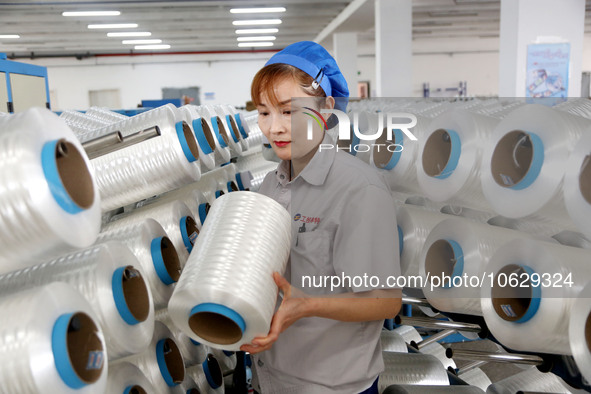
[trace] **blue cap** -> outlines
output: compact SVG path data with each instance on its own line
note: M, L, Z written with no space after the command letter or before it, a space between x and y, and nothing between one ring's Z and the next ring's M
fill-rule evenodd
M272 56L265 66L279 63L291 65L303 71L312 77L317 84L322 88L327 96L331 96L335 98L335 108L345 112L348 102L349 92L347 83L338 66L334 58L320 45L314 42L308 41L302 41L290 45L281 51Z

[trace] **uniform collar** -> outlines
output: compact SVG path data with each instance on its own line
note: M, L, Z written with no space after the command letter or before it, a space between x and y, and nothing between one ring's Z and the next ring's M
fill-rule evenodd
M322 151L318 150L310 161L298 176L294 180L301 177L303 180L312 185L319 186L323 185L334 160L336 153L336 145L330 135L326 131L321 144L329 144L334 146L334 149L323 149ZM289 181L290 165L290 161L281 160L276 172L277 179L284 187Z

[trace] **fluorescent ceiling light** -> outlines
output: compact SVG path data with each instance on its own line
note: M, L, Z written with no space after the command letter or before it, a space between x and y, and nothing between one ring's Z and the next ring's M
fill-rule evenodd
M287 8L281 7L267 7L265 8L234 8L229 11L232 13L268 13L281 12L285 12Z
M73 17L80 16L118 16L121 14L120 11L73 11L69 12L63 12L62 15L65 16L69 16Z
M88 25L88 29L113 29L132 28L137 28L139 24L131 23L125 23L123 24L90 24Z
M274 36L249 36L247 37L237 37L237 41L272 41L276 39L276 37Z
M262 34L277 33L279 30L276 28L263 28L259 29L241 29L235 30L236 35L237 34Z
M109 37L144 37L151 36L151 32L110 32L106 34Z
M8 34L4 35L0 35L0 39L17 39L21 37L19 35L11 34Z
M273 25L280 24L283 22L279 19L259 19L255 20L240 20L232 21L233 25L239 26L246 25Z
M165 44L161 44L163 45L136 45L133 49L140 50L159 49L168 49L172 46Z
M242 42L238 43L239 48L240 47L264 47L273 46L273 43L271 42Z
M122 40L122 44L135 44L133 45L142 44L158 44L162 43L162 40L160 39L143 39L145 40L140 39L138 40Z

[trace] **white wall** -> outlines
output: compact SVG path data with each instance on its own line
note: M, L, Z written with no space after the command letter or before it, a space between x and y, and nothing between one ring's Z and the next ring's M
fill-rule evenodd
M103 57L79 60L70 58L27 60L19 58L19 61L48 66L49 87L52 92L52 110L79 109L83 110L89 108L89 90L119 89L121 94L121 103L123 108L134 108L144 99L162 99L162 87L179 87L199 86L201 90L201 104L225 103L242 107L250 98L250 84L255 73L261 68L272 53L258 54L228 54L118 57ZM215 92L215 100L204 100L204 92Z

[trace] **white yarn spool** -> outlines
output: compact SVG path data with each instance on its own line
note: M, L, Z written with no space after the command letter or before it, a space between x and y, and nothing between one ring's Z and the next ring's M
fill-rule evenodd
M110 367L108 376L106 393L113 394L157 394L157 392L152 384L140 369L128 362L120 362L114 367Z
M93 106L86 110L86 116L93 117L107 124L115 123L129 118L125 115L112 111L107 108Z
M67 125L56 115L47 109L33 108L24 112L0 118L0 273L24 268L75 249L90 246L96 239L100 226L101 219L99 194L86 153Z
M197 384L201 393L204 394L221 394L225 392L225 388L222 370L215 356L208 354L207 359L201 364L188 368L187 372L194 380Z
M418 182L422 191L426 197L432 200L482 210L490 210L491 208L483 197L480 180L482 151L484 147L484 143L489 137L498 121L494 118L477 114L464 110L455 109L446 112L433 119L429 126L429 131L424 134L420 144L416 165Z
M591 119L591 101L587 98L570 98L565 101L554 106L555 109L566 112L576 115Z
M457 368L455 363L453 359L446 357L446 348L439 343L435 342L422 347L419 351L423 354L429 354L437 358L447 370L450 368L454 370Z
M121 362L128 362L137 366L147 377L156 389L157 393L161 394L170 393L178 393L178 386L185 380L185 370L183 357L173 336L169 329L162 323L156 320L154 330L154 334L149 345L142 353L122 359ZM112 368L117 368L120 362L118 361L112 364Z
M59 115L75 134L77 137L82 136L96 129L104 127L108 123L98 119L86 116L86 115L80 112L72 110L64 111Z
M582 374L588 382L591 382L591 282L579 294L572 307L568 329L571 351L577 365Z
M108 240L116 240L124 242L136 256L139 262L141 271L148 282L152 293L155 309L165 308L172 293L174 283L179 279L182 267L175 248L160 224L152 219L147 219L140 223L127 225L123 223L112 222L107 224L98 238L99 242L104 242Z
M465 275L469 278L476 278L480 280L485 273L484 269L496 251L506 243L514 239L531 239L528 234L476 222L466 219L452 217L443 220L433 227L423 246L419 261L419 269L421 277L450 277L452 282L457 276L459 281ZM480 296L480 287L478 283L462 283L460 287L450 283L439 283L435 281L435 287L431 288L431 283L426 283L423 292L430 304L441 311L482 316Z
M196 106L195 109L205 120L208 124L209 128L213 131L214 141L216 145L215 155L216 165L219 166L230 161L231 157L235 157L235 156L230 148L230 140L231 138L226 132L222 118L216 114L214 110L209 106Z
M571 354L568 331L572 305L591 275L591 251L537 240L517 239L502 246L491 258L484 271L493 274L492 282L495 286L491 288L491 278L487 277L482 286L481 292L482 312L488 327L495 338L504 345L515 350L560 354ZM534 274L545 275L550 279L545 283L540 281L540 286L536 287L536 276L532 284L526 277ZM517 280L511 285L521 287L503 287L505 277L509 279L511 274ZM566 281L572 280L572 284Z
M199 387L199 386L191 376L187 373L185 373L185 379L179 386L179 394L200 394Z
M187 367L198 364L200 364L205 360L208 353L208 350L206 346L193 341L178 328L170 318L167 309L162 309L156 313L156 319L166 325L171 332L176 343L183 357L186 368Z
M417 139L417 141L413 141L404 133L400 130L393 130L393 141L387 141L387 133L383 132L381 136L376 140L374 147L371 153L370 165L383 170L384 175L387 180L391 190L413 193L421 192L417 177L417 167L420 142L425 138L430 119L415 114L417 121L417 125L410 130ZM380 145L388 145L391 143L402 145L402 152L399 147L392 147L388 148Z
M203 172L214 169L216 164L215 162L216 148L215 136L210 122L203 118L194 105L184 105L179 110L187 123L191 125L198 143L199 155Z
M413 341L417 343L422 341L422 338L414 326L403 325L394 329L393 332L401 336L408 345Z
M54 283L16 293L0 298L0 314L7 317L0 327L0 393L9 394L66 393L95 394L104 393L108 373L107 354L102 332L93 310L83 297L69 285L62 283Z
M509 218L525 218L567 230L576 228L566 213L562 192L562 184L565 172L565 164L584 130L590 125L588 120L539 105L526 105L516 109L498 124L486 145L483 155L482 187L485 197L497 213Z
M249 148L249 145L247 140L248 136L246 130L242 124L242 121L239 114L233 106L227 104L223 104L218 106L223 112L225 116L226 122L234 131L232 135L237 137L239 141L242 150L241 154Z
M232 374L237 365L237 358L235 353L233 352L223 350L214 348L210 348L210 353L214 355L218 362L222 371L223 375L226 376Z
M145 201L138 205L138 208L145 206L148 207L153 207L173 203L171 202L179 201L185 204L190 210L196 222L199 229L200 229L210 207L210 205L203 192L198 189L195 189L195 184L191 184L182 188L175 190Z
M382 352L385 370L380 374L378 384L380 393L384 391L388 386L396 384L415 385L438 385L440 386L449 385L449 381L446 370L441 363L436 357L427 354Z
M151 293L140 272L138 261L125 245L118 242L110 242L105 244L100 244L84 250L70 254L40 265L0 276L0 296L53 282L66 282L78 291L92 307L103 329L110 361L142 351L148 344L152 336L154 320L154 311Z
M421 394L425 393L436 394L444 394L448 393L461 394L483 394L484 392L481 388L461 385L447 386L424 386L402 385L392 385L385 390L382 394Z
M464 372L460 369L458 373L458 377L464 381L472 386L478 387L482 390L487 390L488 386L492 383L489 377L479 368L475 368L468 371Z
M571 155L566 166L565 173L563 197L570 217L580 231L591 237L591 133L587 132L580 140Z
M442 213L429 211L421 208L407 205L397 207L396 212L396 220L398 227L399 244L401 252L400 256L401 274L406 277L419 275L420 256L425 242L429 234L434 227L443 220L450 217Z
M558 377L552 373L543 373L533 367L517 374L491 384L486 391L487 394L513 394L519 391L530 392L565 393L571 392L563 385Z
M280 204L265 196L250 192L234 192L221 197L214 203L179 282L169 303L169 313L175 324L188 336L201 343L225 350L239 350L241 345L249 343L257 336L263 336L268 333L276 302L277 288L272 277L272 272L284 273L291 243L291 219L289 214Z
M381 345L384 352L395 352L408 353L408 349L405 341L403 337L399 334L394 331L388 330L383 329L380 334Z
M156 220L163 228L176 249L182 267L187 260L199 233L198 225L190 209L182 201L174 201L155 205L148 205L132 211L128 214L119 215L112 218L111 222L116 222L122 226L136 225L149 218Z
M124 138L128 135L156 126L160 129L161 135L93 159L92 163L94 167L102 199L102 209L106 211L128 205L137 201L175 189L189 183L199 180L200 176L199 152L196 139L191 128L186 122L178 120L180 116L177 108L171 105L166 105L137 115L94 131L97 136L120 130Z

